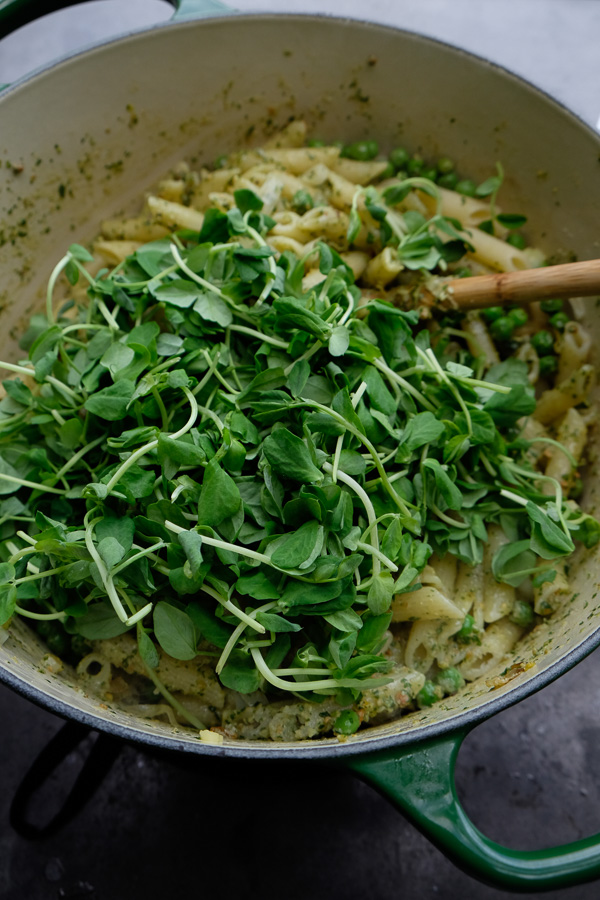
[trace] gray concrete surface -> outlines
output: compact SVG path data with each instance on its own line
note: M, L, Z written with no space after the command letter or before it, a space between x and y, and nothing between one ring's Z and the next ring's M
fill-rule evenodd
M320 900L324 898L479 900L516 896L481 885L456 869L378 795L343 772L292 768L259 771L242 766L199 763L193 772L126 746L97 793L75 820L54 836L35 843L19 837L7 822L10 799L31 763L63 723L0 686L0 900L183 898L192 896L271 900ZM531 849L573 840L600 831L600 650L538 695L477 728L460 753L457 778L460 795L473 820L488 836L512 847ZM354 15L400 26L442 38L499 62L555 95L593 125L600 116L599 0L412 0L281 0L277 2L236 1L242 10L317 11ZM10 81L65 52L104 37L165 18L170 8L157 0L109 0L55 15L0 43L0 82ZM81 761L77 751L48 785L32 814L41 821L48 817ZM562 900L596 900L600 895L600 883L547 893Z

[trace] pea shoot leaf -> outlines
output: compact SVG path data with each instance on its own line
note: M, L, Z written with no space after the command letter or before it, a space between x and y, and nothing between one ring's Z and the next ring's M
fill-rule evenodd
M229 474L222 469L218 462L212 459L205 469L198 506L198 523L202 525L216 526L236 513L241 503L241 497L237 486Z
M278 541L277 549L271 555L271 561L281 568L290 569L303 568L314 560L322 548L324 536L323 528L318 521L313 520L301 525L296 531L286 535Z
M540 507L531 502L527 502L526 510L532 522L532 528L531 549L544 559L551 559L571 553L574 549L574 545L571 539L556 522L552 521L548 514Z
M428 458L423 462L423 466L433 472L436 486L447 505L450 509L459 510L462 505L462 494L448 474L447 469L440 464L437 460Z
M388 612L391 604L395 589L394 581L391 573L385 572L373 578L373 582L369 588L367 599L368 606L373 615L378 616Z
M89 412L108 421L117 421L126 417L129 403L135 391L135 384L128 380L121 380L89 396L83 407Z
M10 620L14 613L17 602L17 590L15 586L11 584L2 584L0 587L0 626L4 625Z
M279 428L267 436L263 443L263 452L276 474L295 481L305 483L321 483L324 477L322 472L316 467L304 442L286 428Z
M158 667L160 659L158 652L155 645L147 633L143 631L138 632L138 651L141 658L151 669L155 669Z
M196 655L196 641L194 625L188 614L182 610L162 600L155 605L153 614L154 632L160 645L166 653L176 659L187 660L193 659Z
M75 627L76 633L89 640L101 640L113 638L125 633L129 629L117 616L112 607L104 603L96 603L89 606L88 611L85 616L77 618Z
M536 566L536 554L531 548L529 540L522 540L514 543L504 544L494 555L492 562L492 572L497 580L511 585L518 588L528 576L527 573Z
M227 663L221 672L220 677L221 682L228 688L243 694L248 694L253 693L259 689L261 681L260 675L255 667L252 657L248 654L238 650L234 650L229 657Z

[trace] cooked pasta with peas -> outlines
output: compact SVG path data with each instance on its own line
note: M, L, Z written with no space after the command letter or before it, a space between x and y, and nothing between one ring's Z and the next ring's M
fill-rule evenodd
M600 538L599 523L579 507L594 375L588 333L562 300L465 314L452 303L451 279L543 265L543 254L525 244L523 216L500 208L502 168L479 185L458 174L451 159L427 160L398 147L385 158L374 141L331 145L307 138L304 122L294 121L261 148L239 150L198 171L183 163L165 175L137 215L106 220L91 247L72 244L50 275L45 311L35 315L21 342L26 358L0 362L5 375L0 411L0 621L9 640L11 620L20 616L45 639L53 663L75 666L84 687L143 716L188 725L204 740L344 738L360 729L430 705L507 662L518 640L569 598L569 557L578 541L591 548Z

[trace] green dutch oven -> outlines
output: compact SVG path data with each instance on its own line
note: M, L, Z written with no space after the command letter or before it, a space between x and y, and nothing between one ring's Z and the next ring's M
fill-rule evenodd
M322 137L351 141L376 136L384 148L406 143L429 157L444 153L460 160L462 170L481 181L499 159L509 175L504 192L505 206L526 211L533 240L548 250L575 251L580 259L600 257L597 211L600 201L600 138L570 112L522 80L488 62L441 43L406 32L362 22L310 15L237 15L214 0L178 0L172 22L87 49L6 88L0 95L0 348L0 359L19 356L15 339L40 301L42 286L67 243L92 239L102 218L133 208L145 190L173 163L188 156L207 161L250 140L258 143L270 128L300 116ZM217 747L200 742L192 732L142 720L116 704L105 704L85 693L68 667L53 675L39 668L44 645L19 621L0 650L0 679L29 699L66 718L129 741L180 754L283 761L316 760L348 768L382 792L458 865L493 885L521 891L564 887L600 876L600 836L534 853L510 850L487 839L470 821L457 799L453 772L458 749L471 728L553 681L599 645L600 559L596 552L573 564L573 599L525 638L511 662L524 664L520 675L496 688L503 666L433 707L358 733L342 743L335 739L289 743L228 741ZM43 13L72 4L68 1L0 0L0 36ZM598 486L592 474L584 502L588 510L598 509ZM600 346L600 323L591 316L587 324Z

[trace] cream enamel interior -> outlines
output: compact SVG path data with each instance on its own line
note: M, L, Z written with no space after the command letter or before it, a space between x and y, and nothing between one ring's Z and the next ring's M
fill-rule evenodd
M22 355L15 343L31 312L41 305L42 291L53 265L73 240L86 243L102 218L134 209L141 195L171 164L184 158L200 164L237 147L254 144L295 116L306 118L315 135L332 140L376 137L384 148L402 144L429 157L444 153L460 161L460 171L482 181L500 159L507 174L502 207L527 212L531 241L550 251L574 251L581 260L600 256L597 210L600 197L600 140L573 116L517 78L452 48L412 35L372 25L313 17L253 16L162 27L100 47L63 62L6 93L0 101L0 358L14 360ZM372 744L379 737L409 732L421 737L433 723L457 719L468 709L481 707L555 665L596 631L600 594L600 554L579 557L571 569L574 596L564 609L529 635L510 662L534 663L526 672L496 690L488 685L490 675L432 708L350 738L351 743ZM45 703L59 701L86 714L124 727L140 740L159 735L177 747L199 748L194 733L138 718L85 694L68 669L50 675L41 662L46 648L19 622L0 649L0 668L34 688ZM600 508L595 467L598 451L592 446L585 508ZM599 340L597 305L591 300L586 324ZM304 745L271 744L273 752Z

